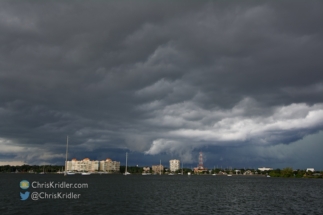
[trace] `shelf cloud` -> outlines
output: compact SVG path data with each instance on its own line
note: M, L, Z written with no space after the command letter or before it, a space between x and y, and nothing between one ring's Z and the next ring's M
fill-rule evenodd
M150 165L162 158L164 166L173 157L191 165L198 165L198 151L204 152L206 166L212 166L216 163L225 166L261 166L304 168L309 166L322 169L322 158L313 157L322 144L317 140L322 136L323 122L323 31L321 26L323 3L319 1L305 2L301 1L259 2L220 1L202 2L197 1L173 2L124 1L90 2L71 1L67 2L23 2L1 1L0 6L0 154L0 163L64 164L66 136L70 137L70 157L82 158L124 160L125 152L129 152L129 164ZM302 150L308 159L303 165L292 156Z

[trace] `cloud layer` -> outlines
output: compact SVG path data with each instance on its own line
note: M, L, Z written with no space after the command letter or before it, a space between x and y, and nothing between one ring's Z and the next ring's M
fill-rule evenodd
M197 151L205 151L206 165L211 165L221 158L225 161L234 154L243 158L230 160L230 165L255 165L262 159L265 165L278 165L271 157L248 160L243 151L249 147L255 147L260 150L281 146L281 150L292 151L296 148L319 147L312 144L298 142L310 135L319 135L323 125L323 61L323 32L321 26L323 3L319 1L304 2L296 1L291 4L287 1L275 2L270 1L254 2L224 2L220 1L204 2L191 1L179 2L120 1L116 2L44 2L35 4L31 1L22 2L2 1L0 5L0 118L0 132L1 162L17 161L31 163L63 163L66 134L71 138L71 157L98 159L109 157L116 160L124 160L124 151L131 151L139 164L150 165L154 160L178 158L186 163L197 164ZM322 168L322 160L313 160L313 165ZM292 160L290 153L285 153L287 159Z

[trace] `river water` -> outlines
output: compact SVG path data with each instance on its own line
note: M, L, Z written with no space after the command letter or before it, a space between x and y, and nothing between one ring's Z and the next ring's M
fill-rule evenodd
M0 214L58 214L62 215L83 214L137 214L141 215L150 214L323 214L323 179L272 178L257 176L193 176L181 175L169 176L115 175L94 175L84 176L80 175L68 176L49 174L45 175L29 174L0 174ZM31 196L26 200L21 200L20 192L24 193L27 191L31 193L35 192L44 194L71 193L78 195L79 199L46 199L32 200ZM42 184L47 183L74 183L87 184L89 188L71 189L54 188L48 189L35 188L31 186L33 182ZM27 180L31 184L28 189L21 189L20 184L21 180Z

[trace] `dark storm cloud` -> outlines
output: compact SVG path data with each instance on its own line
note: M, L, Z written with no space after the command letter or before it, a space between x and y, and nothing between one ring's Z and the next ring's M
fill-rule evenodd
M2 1L0 9L0 117L0 144L3 149L0 153L5 156L11 155L13 160L32 162L59 162L64 159L65 135L71 136L72 155L78 157L92 155L91 159L103 159L107 157L119 160L123 150L147 154L140 162L150 164L153 155L179 157L186 162L195 162L195 151L210 146L209 158L219 155L212 149L221 150L225 147L233 147L232 152L255 145L259 148L289 143L284 150L292 150L297 140L322 130L323 108L323 63L321 59L323 47L321 22L323 5L321 1L301 2L276 2L266 1L230 2L218 1L200 2L196 1L160 2L139 1L77 2L52 1L48 2L20 2Z

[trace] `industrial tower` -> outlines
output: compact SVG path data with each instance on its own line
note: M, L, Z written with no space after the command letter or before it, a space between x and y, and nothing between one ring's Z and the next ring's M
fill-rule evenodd
M203 154L201 151L199 154L199 162L198 169L204 169L203 162Z

